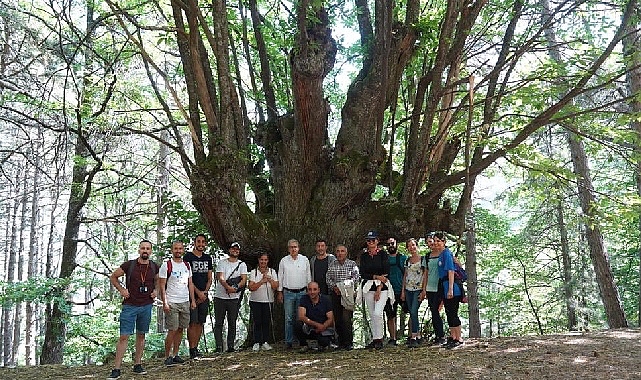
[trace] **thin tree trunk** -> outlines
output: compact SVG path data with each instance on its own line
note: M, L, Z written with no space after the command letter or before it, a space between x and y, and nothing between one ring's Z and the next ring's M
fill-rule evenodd
M31 222L30 226L29 247L27 278L30 279L35 277L37 273L38 234L37 228L39 221L39 206L38 202L40 194L39 186L40 174L40 166L41 162L40 153L44 139L42 129L38 129L38 138L36 144L35 160L31 199ZM25 363L27 366L34 365L33 360L35 353L32 337L34 308L31 302L27 302L25 312Z
M19 189L17 185L13 185L12 190L14 200L9 219L11 224L8 250L9 252L9 257L6 270L7 276L6 283L12 283L15 279L17 251L16 253L18 228L17 223L19 202L18 197ZM9 305L3 307L2 333L3 335L3 363L5 367L10 366L12 362L12 343L13 333L11 313L12 309ZM20 176L16 173L14 184L20 184Z
M603 242L602 234L597 220L596 203L593 193L593 188L586 155L583 144L575 134L568 132L568 138L574 171L578 178L578 192L582 210L586 218L585 229L587 241L590 251L590 255L599 287L601 298L604 305L607 321L610 328L622 328L628 326L620 301L618 291Z
M635 115L641 113L641 101L639 101L638 96L641 92L641 41L638 40L641 36L638 30L639 24L638 19L636 23L630 23L626 31L626 37L622 39L624 57L628 58L625 60L628 69L626 72L627 84L630 95L632 95L630 105L630 113ZM637 194L641 197L641 143L638 142L635 148L637 158L635 175L637 190ZM641 326L641 276L640 276L638 285L637 302L637 314L638 316L637 325ZM637 141L641 135L641 122L636 118L632 118L631 127L637 134ZM641 245L640 243L638 248L639 262L638 272L641 274ZM638 226L638 232L640 238L641 236L641 219ZM637 0L631 0L635 9L638 7Z
M563 202L561 196L557 194L557 198L555 206L557 218L557 222L559 230L561 242L561 249L563 276L564 287L563 285L564 296L566 303L566 310L568 321L568 330L573 331L577 330L576 303L574 299L574 289L571 262L571 258L569 252L569 243L566 222L565 224Z
M466 220L467 227L466 230L466 254L465 269L468 275L467 286L469 329L469 336L473 338L477 338L481 337L480 307L478 293L478 282L476 266L476 242L475 219L474 213L471 202L470 202Z
M596 203L594 197L592 183L585 150L582 143L574 133L568 132L568 139L574 171L577 176L578 193L582 210L587 220L585 224L587 241L590 251L590 255L599 286L601 299L604 305L607 320L610 328L627 327L627 322L622 308L612 272L609 264L597 218L598 216L595 211ZM545 35L548 45L548 52L552 60L562 65L563 61L556 40L555 30L548 26L545 30ZM543 23L549 25L552 18L548 0L540 0L543 10Z
M18 245L17 254L18 260L16 270L18 283L23 281L24 261L25 256L21 253L24 252L24 238L23 234L26 229L27 221L27 187L29 175L28 170L24 170L21 182L22 186L22 192L19 198L20 202L20 225L18 235ZM23 303L19 302L14 305L13 332L13 341L11 359L11 366L16 366L18 361L19 346L21 342L22 322L22 317Z

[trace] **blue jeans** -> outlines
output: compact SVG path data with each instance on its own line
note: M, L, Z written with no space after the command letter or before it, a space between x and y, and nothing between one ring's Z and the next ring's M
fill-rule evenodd
M419 300L420 290L405 290L405 299L409 310L410 318L411 332L416 335L419 331L419 322L418 311L420 303Z
M300 300L305 293L303 290L297 293L291 292L284 289L283 292L284 312L285 320L285 342L290 345L294 339L294 325L297 318L298 309Z
M152 304L141 306L135 306L124 304L120 314L120 335L133 335L135 329L137 334L144 334L148 333L151 319L152 309Z

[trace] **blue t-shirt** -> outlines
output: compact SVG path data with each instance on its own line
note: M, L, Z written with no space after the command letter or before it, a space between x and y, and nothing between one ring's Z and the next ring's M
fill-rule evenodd
M301 297L299 307L304 307L306 310L306 316L313 321L320 323L324 323L327 319L327 312L332 311L332 307L328 297L325 295L320 294L319 302L315 305L313 305L310 296L306 294Z
M438 264L438 274L440 279L442 279L443 285L444 297L447 297L447 294L449 286L448 274L449 270L454 271L455 269L452 252L446 247L439 257ZM455 283L453 287L453 296L461 296L461 290L458 284Z

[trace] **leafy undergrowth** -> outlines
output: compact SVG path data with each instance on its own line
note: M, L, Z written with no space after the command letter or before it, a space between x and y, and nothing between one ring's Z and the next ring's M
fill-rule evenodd
M219 379L420 379L641 379L641 332L638 328L558 335L514 337L468 340L460 349L450 350L421 346L415 349L389 346L380 351L361 349L346 351L300 353L296 350L286 351L279 347L273 351L261 352L242 351L231 354L205 356L202 360L190 361L183 366L165 368L160 359L143 363L149 374L137 377L131 373L131 364L123 366L123 379ZM89 366L75 367L53 366L0 368L0 379L105 379L111 370L110 366Z

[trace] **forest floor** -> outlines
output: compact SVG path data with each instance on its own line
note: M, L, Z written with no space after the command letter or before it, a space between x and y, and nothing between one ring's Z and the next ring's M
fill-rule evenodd
M255 353L250 350L215 356L210 355L198 360L189 361L183 366L167 368L162 365L162 359L152 360L143 363L149 374L136 376L132 374L130 364L123 366L122 379L174 379L178 378L195 380L216 379L467 379L641 379L641 329L623 329L594 332L539 336L507 337L488 339L467 339L466 344L455 350L428 347L424 345L412 350L404 346L386 346L383 350L357 349L350 351L313 352L299 353L297 349L286 351L280 347L272 351ZM0 368L0 379L104 379L110 374L111 366L51 366Z

